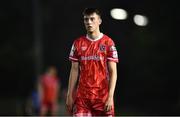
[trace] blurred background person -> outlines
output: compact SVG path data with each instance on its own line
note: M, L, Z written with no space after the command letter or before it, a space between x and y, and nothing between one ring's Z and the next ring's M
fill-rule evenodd
M39 90L38 88L39 93L41 106L40 109L40 115L54 115L52 116L57 115L58 107L58 99L59 95L60 85L59 79L57 75L57 70L55 66L50 66L45 73L40 76L39 85L38 83L39 87Z

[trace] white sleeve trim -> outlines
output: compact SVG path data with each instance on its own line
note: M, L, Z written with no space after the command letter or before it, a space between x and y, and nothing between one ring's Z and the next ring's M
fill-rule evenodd
M115 61L117 61L119 59L111 58L108 57L107 59Z
M71 57L68 58L72 60L78 61L78 59Z

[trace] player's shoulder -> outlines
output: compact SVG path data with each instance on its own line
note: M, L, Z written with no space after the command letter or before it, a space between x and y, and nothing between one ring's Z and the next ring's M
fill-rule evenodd
M75 42L78 42L84 40L86 38L83 34L83 36L80 36L75 39Z
M103 36L104 40L109 41L113 41L112 38L105 34Z
M79 46L84 42L86 41L86 37L85 36L81 36L79 37L74 40L74 44L75 46Z

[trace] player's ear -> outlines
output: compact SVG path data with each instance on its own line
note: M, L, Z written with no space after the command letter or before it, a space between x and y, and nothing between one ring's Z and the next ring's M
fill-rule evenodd
M100 17L99 19L99 24L103 23L102 22L102 19Z

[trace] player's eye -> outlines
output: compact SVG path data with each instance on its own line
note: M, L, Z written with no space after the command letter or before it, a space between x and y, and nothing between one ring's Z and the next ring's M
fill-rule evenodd
M89 19L92 21L94 21L96 19L93 17Z
M84 18L84 21L88 21L90 19L88 18Z

